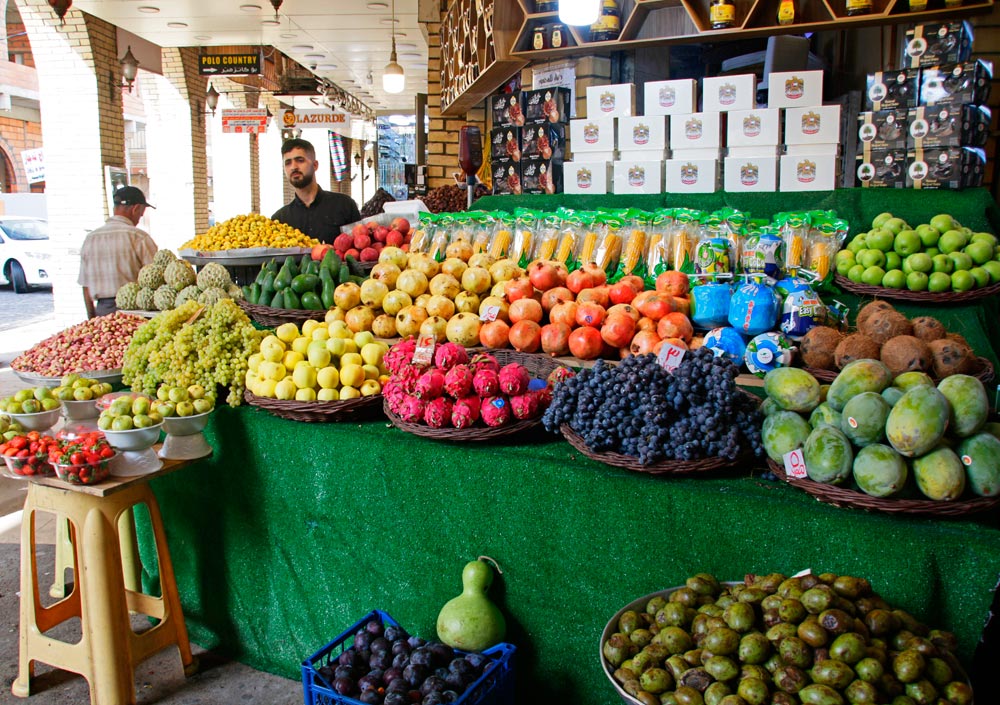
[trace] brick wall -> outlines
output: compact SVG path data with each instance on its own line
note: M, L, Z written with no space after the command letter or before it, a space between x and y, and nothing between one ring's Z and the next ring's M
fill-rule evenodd
M0 145L14 170L13 183L4 183L4 191L9 192L22 193L33 191L28 183L20 154L22 150L42 147L42 133L40 124L0 116Z
M18 23L8 22L6 24L7 38L6 42L7 46L7 53L10 61L15 62L15 55L19 55L21 63L26 66L34 67L35 65L28 36L24 23Z

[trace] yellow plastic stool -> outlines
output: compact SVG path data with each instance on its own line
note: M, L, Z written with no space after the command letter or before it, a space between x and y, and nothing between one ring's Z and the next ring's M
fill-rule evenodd
M119 524L119 533L121 544L124 575L126 589L139 592L141 588L141 564L135 530L134 516L132 512L123 512ZM73 542L70 538L70 524L64 517L57 517L56 524L54 580L49 590L49 596L57 599L65 597L66 582L65 571L73 568L74 554Z
M51 479L30 482L22 520L19 673L11 688L17 697L28 697L35 660L85 676L89 684L92 705L135 705L134 666L165 647L177 645L186 676L195 673L197 660L192 656L175 583L175 578L158 505L145 477L117 480L91 487L72 487ZM35 550L35 515L39 510L65 517L69 524L69 541L73 549L74 586L69 595L48 607L41 606ZM160 568L161 597L157 598L126 587L122 554L123 548L118 521L137 504L147 504ZM78 643L65 643L44 633L73 617L80 617L82 637ZM132 632L129 611L158 619L158 623L140 635Z

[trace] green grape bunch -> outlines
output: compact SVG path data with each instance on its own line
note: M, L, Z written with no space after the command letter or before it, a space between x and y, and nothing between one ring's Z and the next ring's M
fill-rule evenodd
M194 301L187 301L179 307L159 314L136 331L124 355L123 382L135 391L153 395L161 384L185 387L199 383L206 389L215 389L217 384L228 388L227 404L236 407L242 402L249 356L259 351L260 342L267 333L256 329L233 299L224 299L209 307ZM200 309L204 309L193 322L188 322Z

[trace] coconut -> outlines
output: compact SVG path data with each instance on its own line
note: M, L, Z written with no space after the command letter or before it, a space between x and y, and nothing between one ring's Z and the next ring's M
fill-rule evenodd
M866 335L859 333L855 333L844 338L837 346L834 353L836 368L841 369L851 362L861 359L880 359L880 345Z
M875 312L866 318L863 325L859 326L858 330L869 337L880 345L897 336L905 336L912 335L913 325L904 315L894 310L884 310Z
M971 348L962 342L947 337L942 339L931 341L928 345L933 357L932 363L934 375L940 379L954 374L963 374L968 372L972 369L974 358Z
M834 353L838 345L844 337L840 332L833 328L825 326L814 326L806 334L800 342L800 351L804 365L811 368L833 370L835 362Z
M881 360L891 371L894 377L905 372L918 371L925 372L931 369L933 361L933 357L927 343L917 337L904 335L895 337L887 341L881 348Z
M958 333L953 332L949 332L945 337L950 340L952 340L972 350L972 346L970 345L965 337Z
M880 311L896 311L890 302L879 300L874 300L861 308L857 314L855 326L860 330L869 317Z
M947 331L943 325L936 318L929 316L923 316L912 319L913 331L913 335L923 341L926 342L943 338L947 335Z

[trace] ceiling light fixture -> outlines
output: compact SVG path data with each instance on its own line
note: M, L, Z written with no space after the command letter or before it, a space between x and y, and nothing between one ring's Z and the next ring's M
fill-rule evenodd
M63 24L65 24L65 16L72 4L72 0L48 0L48 3L52 8Z
M220 94L211 83L206 94L206 107L208 107L214 118L220 95Z
M314 49L313 45L298 44L300 45L294 45L290 48L294 51L305 52L311 51Z
M280 20L274 19L266 19L261 21L261 26L277 27L281 25Z
M293 33L289 33L288 32L280 34L280 37L286 39L293 39L297 37L297 34Z
M187 28L189 24L182 22L168 22L167 25L168 28L173 28L178 29L183 28Z
M253 4L242 4L239 9L244 12L251 13L258 11L262 9L261 5Z
M368 9L377 10L387 9L389 5L385 2L368 2L367 5Z
M133 84L136 79L139 63L132 53L129 45L125 54L120 60L120 64L124 81L127 87L128 92L131 93Z
M392 18L384 18L380 19L380 23L387 26L396 24L400 21L394 17Z
M383 91L393 94L402 92L405 86L405 73L403 67L397 62L397 54L395 40L395 32L393 31L391 38L391 49L390 60L383 70ZM392 0L392 14L391 23L394 25L396 21L394 10L394 4L395 0Z
M319 53L310 53L304 55L304 58L309 59L316 59L316 60L325 58L325 54Z
M194 35L194 39L196 40L203 41L207 41L211 39L211 35L206 35L200 34L198 35Z
M558 0L558 6L559 20L568 25L583 26L592 24L599 18L602 4L601 0Z
M141 6L136 9L140 12L148 14L155 14L160 12L160 9L158 7L150 6Z

